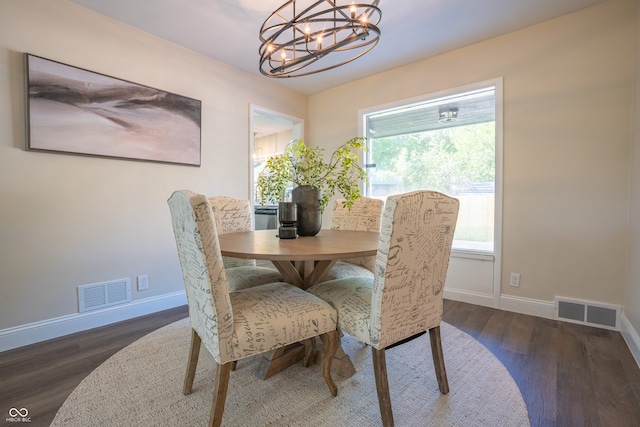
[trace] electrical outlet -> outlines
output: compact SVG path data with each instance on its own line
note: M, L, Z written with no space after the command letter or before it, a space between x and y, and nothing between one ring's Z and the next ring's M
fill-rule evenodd
M520 274L518 273L511 273L510 278L510 286L515 287L519 287L520 285Z
M137 285L138 291L147 290L149 287L148 275L139 275L141 276L137 276Z

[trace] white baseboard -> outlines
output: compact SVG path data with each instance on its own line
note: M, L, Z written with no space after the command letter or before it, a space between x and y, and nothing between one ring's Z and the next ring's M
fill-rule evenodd
M637 332L624 313L621 317L621 332L638 366L640 367L640 338Z
M554 319L555 315L555 305L553 301L546 301L520 297L501 295L498 309L515 312L522 314L525 314L548 319Z
M549 302L545 301L526 298L501 295L497 307L495 303L493 295L467 291L457 289L445 288L444 293L444 297L451 300L473 304L488 307L546 318L550 319L554 319L555 306L553 301Z
M176 292L134 301L130 303L109 307L95 311L73 314L1 330L0 331L0 352L86 330L137 317L187 304L185 291Z
M490 295L474 292L456 289L448 288L445 287L444 292L444 298L456 301L472 304L488 307L494 308L494 299L492 295Z

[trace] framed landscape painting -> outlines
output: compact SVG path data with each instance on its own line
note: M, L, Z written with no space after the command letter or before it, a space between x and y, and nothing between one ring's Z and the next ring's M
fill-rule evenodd
M28 104L28 149L43 151L170 163L201 166L201 101L118 79L32 55L26 54Z

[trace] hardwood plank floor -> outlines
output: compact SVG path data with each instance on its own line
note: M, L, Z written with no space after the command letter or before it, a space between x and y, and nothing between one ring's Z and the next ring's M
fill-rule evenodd
M640 371L620 333L601 329L561 322L446 300L443 319L474 337L494 353L509 371L518 385L527 405L532 426L606 426L627 427L640 426ZM0 353L0 410L4 415L0 417L0 425L23 425L15 423L4 423L10 407L29 408L32 426L48 426L60 406L82 379L114 353L149 332L187 316L186 307L180 307L151 315L21 348Z

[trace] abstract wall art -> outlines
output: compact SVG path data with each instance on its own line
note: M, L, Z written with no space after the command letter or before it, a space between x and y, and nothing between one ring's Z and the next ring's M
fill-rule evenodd
M75 154L200 166L201 162L201 101L75 67L26 53L27 86L28 98L28 138L27 149L59 153Z

